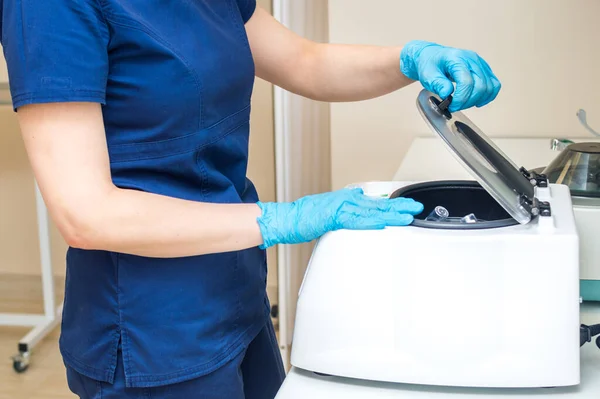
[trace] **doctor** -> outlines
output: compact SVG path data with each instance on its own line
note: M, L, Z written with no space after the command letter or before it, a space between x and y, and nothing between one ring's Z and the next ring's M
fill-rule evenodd
M265 248L281 243L305 243L335 229L373 229L407 225L424 207L411 199L372 200L356 190L343 190L304 197L292 203L261 203L253 185L246 177L251 96L255 75L302 96L321 101L358 101L385 95L417 81L443 98L453 93L450 111L483 106L496 98L501 85L485 61L473 52L415 40L401 47L317 44L288 31L252 0L189 0L167 1L115 0L0 0L1 40L8 66L11 92L29 159L52 217L68 245L66 291L60 346L71 390L81 398L273 398L285 375L269 316L269 306L265 291L266 274Z

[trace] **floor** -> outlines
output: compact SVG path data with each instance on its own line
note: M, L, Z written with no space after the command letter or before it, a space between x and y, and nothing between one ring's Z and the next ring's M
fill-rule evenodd
M63 363L58 348L59 327L36 346L32 354L30 366L24 373L20 374L13 371L11 357L17 353L17 342L30 330L26 328L0 327L0 399L47 399L76 398L67 387ZM43 313L41 285L39 277L3 275L0 278L0 312ZM63 288L62 279L57 279L56 287L57 293L57 301L61 300Z
M6 327L0 327L0 399L49 399L76 398L69 390L67 386L64 367L58 348L59 327L35 347L28 370L21 374L13 371L11 357L17 353L17 343L30 329ZM6 275L0 275L0 312L43 313L41 283L38 277L33 277ZM57 302L62 300L63 279L56 279Z

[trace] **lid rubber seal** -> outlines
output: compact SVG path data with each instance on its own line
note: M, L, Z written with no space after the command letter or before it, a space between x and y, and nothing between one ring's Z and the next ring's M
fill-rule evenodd
M506 155L461 112L450 113L447 107L451 100L450 96L445 100L426 90L422 90L417 99L417 106L419 111L432 130L440 136L453 156L506 211L517 221L522 224L526 224L539 214L538 203L535 199L535 187L539 182L514 164Z

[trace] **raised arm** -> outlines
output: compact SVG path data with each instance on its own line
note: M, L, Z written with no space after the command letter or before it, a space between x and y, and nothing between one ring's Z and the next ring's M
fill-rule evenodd
M258 7L246 25L246 29L255 61L258 76L291 92L316 100L342 102L368 99L389 93L413 82L401 73L399 67L399 58L401 47L388 47L353 45L322 44L305 39L282 25L263 9Z
M450 107L451 111L477 106L482 106L495 99L500 89L500 83L487 63L474 52L442 46L422 41L409 41L403 46L376 46L318 43L302 38L282 25L264 10L259 7L246 25L246 29L256 64L256 75L285 89L308 98L322 101L339 102L365 100L384 95L408 85L417 80L426 88L444 98L454 92L454 98ZM455 91L453 83L457 86Z

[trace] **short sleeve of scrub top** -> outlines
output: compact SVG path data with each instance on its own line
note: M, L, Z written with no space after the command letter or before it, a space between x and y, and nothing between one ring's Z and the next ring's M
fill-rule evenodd
M0 12L1 40L10 76L10 86L14 109L33 103L66 102L87 101L105 104L105 93L109 66L107 50L109 38L109 31L98 0L81 0L77 1L47 0L42 1L22 0L7 1L0 0L2 10ZM236 0L244 23L250 19L256 9L256 0Z
M109 33L97 0L83 0L75 1L53 0L36 1L32 0L5 0L2 4L3 9L2 28L2 44L10 78L9 80L14 109L33 103L64 102L80 101L105 103L105 95L108 71L108 59L107 48Z

